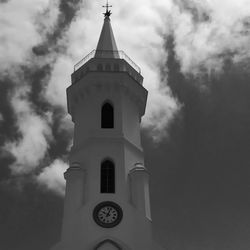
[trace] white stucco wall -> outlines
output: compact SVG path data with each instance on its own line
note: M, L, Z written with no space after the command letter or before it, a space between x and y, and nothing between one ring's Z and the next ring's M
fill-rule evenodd
M136 163L144 164L144 160L140 136L140 120L145 108L147 92L142 86L127 74L122 72L111 73L105 72L97 72L88 74L68 89L67 93L70 112L75 123L74 142L69 159L70 165L79 167L66 172L66 191L62 237L60 242L52 250L94 250L100 242L110 239L117 243L124 250L155 250L151 231L150 208L148 185L148 176L143 173L134 173L129 177L129 173ZM103 201L112 201L120 205L123 211L123 219L115 228L103 228L96 224L93 218L93 211L96 205ZM101 162L108 157L115 163L115 174L116 188L115 193L100 193L100 170ZM110 100L114 107L114 129L101 129L101 107L105 100ZM102 245L97 249L116 249L115 245Z

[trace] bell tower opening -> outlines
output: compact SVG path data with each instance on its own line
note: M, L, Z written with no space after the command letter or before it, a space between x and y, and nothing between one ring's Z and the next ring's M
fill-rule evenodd
M105 102L102 107L101 112L101 128L114 128L114 110L113 105L109 102Z
M115 193L115 166L113 162L109 160L106 160L101 163L101 189L101 193Z

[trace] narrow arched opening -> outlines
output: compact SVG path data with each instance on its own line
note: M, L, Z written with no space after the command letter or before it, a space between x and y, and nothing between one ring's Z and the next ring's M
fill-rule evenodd
M115 64L114 67L114 71L119 71L120 69L119 68L119 64Z
M115 193L115 166L113 162L109 160L104 160L101 164L101 186L100 184L101 189L100 192L103 193Z
M105 67L105 71L111 71L111 65L110 64L106 64Z
M108 102L107 102L103 104L101 111L101 128L114 128L114 109L112 105Z
M102 64L98 64L97 67L97 71L103 71L103 65Z
M95 248L95 250L107 250L105 249L112 250L122 250L122 249L117 243L112 240L108 239L107 239L103 241L98 244Z

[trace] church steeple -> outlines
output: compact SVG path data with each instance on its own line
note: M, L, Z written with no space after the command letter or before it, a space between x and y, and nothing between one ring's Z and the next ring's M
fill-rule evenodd
M97 45L95 57L98 58L119 58L119 55L116 43L111 24L110 19L111 11L107 8L111 7L108 3L102 7L106 7L106 11L107 12L103 13L105 17L102 29L99 40Z
M144 159L140 133L140 123L145 111L147 96L147 90L142 86L143 78L139 67L122 51L118 52L110 22L111 13L107 2L104 22L97 48L75 65L71 78L73 83L67 88L67 98L68 110L74 123L74 134L73 143L69 157L69 167L65 173L66 185L63 221L61 239L53 250L134 250L163 250L155 245L152 235L149 188L149 175L144 165Z

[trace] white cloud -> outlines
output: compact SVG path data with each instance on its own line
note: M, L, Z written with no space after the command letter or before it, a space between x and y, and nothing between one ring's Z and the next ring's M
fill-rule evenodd
M52 73L52 75L49 81L48 87L46 89L46 98L50 103L54 105L58 105L64 107L66 112L67 102L66 93L66 89L70 84L70 77L72 72L73 66L73 62L69 56L65 55L60 55L57 59L54 66Z
M156 143L160 141L168 136L168 131L166 127L173 119L177 114L181 107L177 100L174 100L168 88L161 88L161 92L157 90L151 90L151 96L150 94L147 102L151 104L147 106L146 114L143 118L142 123L142 127L147 129L148 132Z
M166 12L172 8L172 3L169 1L159 1L142 0L130 2L130 7L127 11L127 3L125 2L114 7L114 12L113 25L117 39L120 49L124 49L142 69L142 73L144 77L144 86L148 91L148 100L146 109L146 113L142 121L142 126L148 130L155 142L162 140L167 135L166 128L179 109L179 104L172 96L169 88L166 84L165 79L161 79L160 72L161 67L165 68L167 56L164 46L164 36L161 35L168 33L168 28L162 15L162 11ZM125 12L123 17L120 17L120 13L122 16L123 11Z
M30 88L29 83L23 77L23 73L19 65L27 65L30 69L37 68L51 61L51 56L35 61L31 53L31 49L36 45L42 42L45 37L46 33L51 31L55 25L59 12L58 6L59 0L54 1L50 0L26 0L20 1L16 0L12 0L0 5L0 27L1 31L0 36L0 77L8 75L15 85L14 91L10 96L10 101L13 111L16 116L16 124L20 138L14 141L5 142L3 149L11 153L15 158L15 162L10 166L13 174L21 174L31 172L38 167L41 161L45 156L49 147L49 143L54 139L51 130L51 113L46 113L39 116L35 111L32 104L28 99Z
M142 69L142 73L144 77L144 85L149 91L149 99L145 116L143 120L143 126L152 129L154 135L159 139L155 132L161 137L163 131L179 108L178 102L172 97L169 89L162 81L159 74L159 68L164 65L167 56L164 47L164 36L173 30L176 40L176 51L181 63L183 71L194 71L202 64L208 68L220 68L222 62L217 56L227 50L241 50L241 56L238 55L237 60L245 56L249 56L249 34L242 34L245 28L242 21L250 14L250 4L248 0L224 0L220 1L208 0L202 2L194 0L188 2L192 8L196 8L200 17L204 13L211 18L206 22L194 22L189 11L180 8L176 3L184 3L184 1L137 0L132 2L128 0L113 4L112 24L119 49L123 49ZM26 0L21 2L13 0L6 4L1 5L4 14L0 18L0 23L3 27L1 34L4 37L0 54L5 63L1 63L2 67L8 67L10 62L21 63L24 59L31 47L42 39L36 29L35 16L47 9L46 16L42 25L48 30L54 26L58 13L58 1L40 0ZM68 47L66 51L57 57L46 93L46 98L54 105L60 105L66 110L65 88L70 84L70 75L73 70L73 64L96 47L102 24L101 15L102 9L99 1L87 1L83 6L78 16L72 23L69 30L62 39L68 42ZM19 18L21 22L16 22L14 16Z
M249 48L250 40L250 24L247 28L246 22L249 23L250 11L250 2L247 0L240 0L236 1L232 0L220 0L222 1L211 0L201 1L193 1L193 7L195 7L200 15L204 12L210 18L205 22L194 21L190 12L181 9L176 6L168 14L170 17L173 24L173 30L176 40L176 52L182 64L182 68L184 72L196 71L201 64L209 69L215 69L220 70L223 60L217 57L228 51L234 52L237 51L238 56L236 57L242 59L250 56Z
M40 185L44 186L48 189L58 194L59 195L64 195L65 189L65 181L63 177L63 173L65 172L68 167L68 165L66 163L59 159L56 159L55 161L51 163L52 164L45 168L44 168L42 173L40 173L40 175L36 177L36 179Z
M249 0L206 0L202 1L196 0L185 1L179 0L140 0L134 1L124 0L113 4L112 24L117 43L119 49L123 50L141 67L144 78L144 85L149 92L146 114L143 118L142 123L143 127L147 129L155 141L159 141L167 136L167 126L179 111L181 105L172 96L169 88L166 84L167 80L160 75L160 69L165 67L167 56L165 49L165 38L170 32L174 33L176 45L176 52L184 72L196 71L201 64L210 69L220 69L222 60L217 57L226 51L238 51L237 60L250 56L249 43L250 32L245 30L249 29L250 4ZM96 47L102 26L101 5L99 1L86 1L81 10L62 39L59 43L69 45L62 54L51 54L46 57L42 57L40 61L33 62L33 58L29 57L32 47L42 42L46 33L54 28L59 12L58 1L46 0L12 0L0 6L0 42L0 71L8 70L10 75L18 71L17 64L27 64L37 66L55 60L49 84L44 94L46 99L53 105L63 107L66 113L66 87L70 85L70 75L73 70L73 65ZM31 103L26 99L29 89L22 79L15 80L19 85L11 99L12 106L17 118L17 124L20 135L20 141L6 143L5 149L10 151L16 158L16 162L11 166L14 175L33 171L45 156L49 147L50 140L52 139L50 114L38 115L34 110ZM57 181L53 188L53 178L58 178L65 164L58 159L51 164L38 178L39 182L44 183L53 190L61 190L57 193L62 193L62 180ZM210 18L205 22L195 21L189 11L180 8L180 4L192 3L192 8L196 8L199 19L204 13ZM72 129L72 124L66 115L60 123L62 129ZM41 19L45 12L45 18Z
M42 117L36 114L33 109L31 103L28 103L27 96L28 89L23 87L17 91L15 95L14 94L11 100L11 103L15 113L17 121L18 131L20 134L20 138L16 141L12 142L8 142L4 145L4 149L11 153L15 158L15 162L11 165L11 169L13 174L19 174L28 173L32 171L39 166L40 161L43 159L48 149L50 140L53 140L53 136L51 132L50 123L50 114L47 114Z
M45 0L47 1L42 1L43 3L43 11L38 13L39 14L38 17L40 28L41 29L40 32L45 32L47 33L51 31L55 28L60 11L59 10L59 6L60 0Z
M0 71L5 71L11 69L14 65L19 64L25 64L31 51L31 48L36 45L42 41L42 31L38 32L37 27L37 19L41 13L45 11L49 6L51 11L47 11L46 17L43 22L43 27L49 29L54 24L56 13L57 8L55 3L59 1L41 0L12 0L0 5L0 31Z

